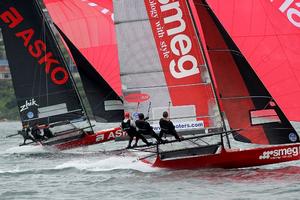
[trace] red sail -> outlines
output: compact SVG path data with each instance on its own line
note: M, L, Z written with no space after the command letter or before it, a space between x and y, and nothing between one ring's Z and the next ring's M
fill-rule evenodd
M207 0L209 5L247 60L260 79L269 91L289 120L294 121L300 121L300 106L299 102L300 94L300 62L299 58L300 52L300 4L293 0L276 0L272 1L260 0Z
M220 102L222 105L222 109L225 113L225 117L228 121L230 128L237 129L241 128L242 130L234 134L235 139L246 142L265 144L279 144L299 141L295 131L276 103L272 98L272 96L263 84L260 79L240 52L230 37L226 32L204 0L200 1L190 0L190 4L201 39L205 46L205 51L209 66L214 77L214 80L218 88Z
M121 86L119 65L113 17L113 6L111 0L88 0L84 1L72 0L43 0L53 20L85 57L97 71L113 89L121 97Z

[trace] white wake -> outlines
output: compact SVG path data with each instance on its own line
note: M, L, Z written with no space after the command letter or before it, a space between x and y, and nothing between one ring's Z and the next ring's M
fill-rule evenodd
M159 170L156 168L154 168L150 165L138 160L137 157L112 156L110 157L100 158L86 159L72 160L57 166L56 169L73 168L80 169L78 170L99 171L109 171L121 169L128 169L135 170L143 172L154 172Z

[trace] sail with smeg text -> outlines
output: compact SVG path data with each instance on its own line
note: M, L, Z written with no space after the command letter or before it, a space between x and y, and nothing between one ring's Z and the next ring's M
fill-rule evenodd
M135 119L137 113L141 112L150 118L155 128L164 111L169 111L171 118L176 126L177 130L184 129L193 129L197 130L212 127L223 128L223 124L215 97L213 88L200 42L197 35L188 4L185 0L181 0L170 2L155 0L134 1L124 0L114 0L114 6L115 20L118 43L119 56L121 72L122 87L124 98L124 104L125 110L132 112Z

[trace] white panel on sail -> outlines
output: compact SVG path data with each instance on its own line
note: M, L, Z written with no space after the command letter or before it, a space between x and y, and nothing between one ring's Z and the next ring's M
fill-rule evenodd
M153 118L159 120L161 117L162 119L162 114L164 111L168 111L170 116L173 120L171 121L175 122L192 121L196 121L195 112L195 106L191 105L186 105L188 106L184 106L168 107L161 107L153 108L152 110Z
M104 102L104 106L106 111L115 110L121 110L125 107L123 107L123 103L121 101L115 100L107 100L105 101Z
M42 107L38 108L39 116L39 118L42 118L52 116L68 113L67 106L65 103L61 103L63 104L58 104L45 107Z

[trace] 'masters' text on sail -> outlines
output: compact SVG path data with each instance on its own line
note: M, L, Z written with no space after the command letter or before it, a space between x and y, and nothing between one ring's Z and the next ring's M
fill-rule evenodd
M30 27L22 30L16 30L20 24L24 21L24 18L16 8L10 6L9 10L8 10L0 14L0 18L4 23L8 25L8 27L14 31L16 37L22 39L23 44L27 49L28 53L34 58L35 58L40 65L44 65L46 74L49 74L52 82L55 84L60 85L64 84L69 80L69 76L65 68L61 66L61 63L53 56L52 52L46 50L46 46L45 42L40 39L34 39L35 33L34 29Z

